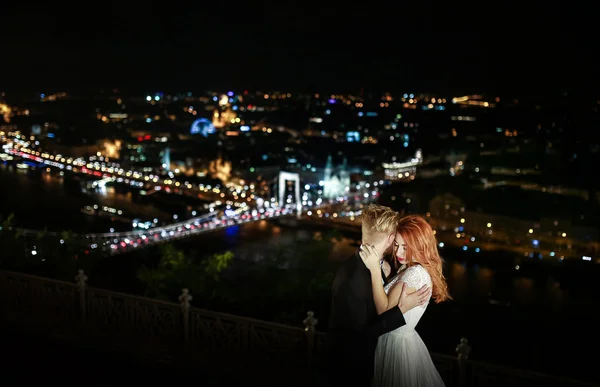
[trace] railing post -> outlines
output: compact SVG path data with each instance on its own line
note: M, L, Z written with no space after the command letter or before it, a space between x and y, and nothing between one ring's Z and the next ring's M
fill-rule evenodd
M189 292L187 288L182 289L182 293L179 297L180 305L182 310L184 335L184 339L187 343L189 340L189 318L190 302L193 298Z
M316 331L316 326L319 320L314 317L314 311L307 311L307 317L303 321L305 328L305 333L307 341L307 357L309 364L312 364L314 352Z
M458 387L466 387L466 368L468 357L472 347L468 344L468 340L463 337L460 340L460 342L456 348L458 367Z
M80 309L82 321L85 325L86 321L86 282L88 278L82 269L79 269L77 274L75 277L77 284L80 297Z

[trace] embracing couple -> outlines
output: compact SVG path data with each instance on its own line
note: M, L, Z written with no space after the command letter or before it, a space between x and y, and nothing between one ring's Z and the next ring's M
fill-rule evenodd
M333 386L433 387L445 386L433 363L428 350L415 329L431 297L437 303L450 299L446 282L442 272L442 261L437 250L436 238L430 225L421 217L414 215L402 217L390 208L376 205L370 205L362 211L362 243L356 253L345 262L339 270L334 281L330 327L331 349L330 368Z

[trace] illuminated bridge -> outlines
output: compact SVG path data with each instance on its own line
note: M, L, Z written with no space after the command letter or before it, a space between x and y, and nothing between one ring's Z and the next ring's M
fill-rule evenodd
M29 148L27 142L16 139L11 143L6 136L1 139L6 144L2 147L5 153L38 163L75 173L87 174L99 178L93 183L98 187L110 182L117 182L139 187L151 184L159 189L171 187L190 192L201 192L210 195L214 205L228 204L223 215L214 212L180 222L150 229L115 233L96 233L79 236L87 238L91 249L99 249L112 254L116 254L151 245L166 242L245 223L294 215L300 217L304 209L308 211L322 209L331 205L343 203L345 199L352 199L353 203L358 204L368 201L377 196L379 192L353 194L351 198L337 198L335 202L323 201L320 197L313 202L300 196L301 189L300 176L296 173L280 172L276 178L277 184L276 197L268 200L254 194L254 186L242 187L229 186L225 187L214 187L199 185L195 187L186 181L178 181L174 178L168 178L142 172L122 169L118 164L94 160L75 159L61 155L53 155L43 151ZM289 180L295 183L294 195L295 203L286 194L286 184ZM35 236L40 231L30 230L19 230L25 235ZM57 235L61 233L47 233Z
M90 247L94 249L99 248L111 254L117 254L152 245L189 237L203 233L219 230L232 226L251 222L293 215L294 211L287 208L277 209L245 211L233 211L220 217L215 214L207 214L203 216L172 224L147 230L139 230L127 232L113 233L89 234L85 236L90 242Z

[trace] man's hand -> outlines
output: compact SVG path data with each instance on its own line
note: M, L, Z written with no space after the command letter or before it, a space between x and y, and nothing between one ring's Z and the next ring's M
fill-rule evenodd
M427 303L431 294L431 290L426 284L418 290L411 293L408 293L406 289L407 288L406 283L402 283L402 288L400 296L398 302L398 306L403 314L404 314L416 306L423 305Z
M359 256L360 256L363 262L368 269L372 272L376 270L380 270L381 255L378 252L374 246L366 244L362 244L360 248Z

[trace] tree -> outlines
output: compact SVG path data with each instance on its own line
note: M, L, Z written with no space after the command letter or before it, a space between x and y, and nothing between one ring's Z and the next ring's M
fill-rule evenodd
M244 304L244 299L253 305L251 310L244 311L244 315L250 313L259 318L270 319L293 323L299 321L308 309L319 311L326 310L330 297L331 286L334 274L333 264L328 259L336 242L341 241L342 236L340 232L335 229L325 233L318 233L310 240L299 240L294 244L285 248L279 247L268 253L268 258L258 263L253 269L251 275L253 284L259 284L259 286L248 286L244 288L244 292L239 294L240 303ZM261 298L262 302L258 305L250 300Z
M145 284L146 288L144 292L144 296L149 297L154 297L163 298L161 297L164 293L166 282L166 277L163 271L157 268L149 268L145 266L141 266L143 267L138 271L137 276L138 279Z
M211 277L215 282L219 282L221 272L228 268L234 256L233 252L228 251L221 254L214 254L206 259L203 263L204 268L207 276Z
M11 213L2 223L0 227L0 265L10 269L14 269L17 270L24 266L23 258L25 257L25 242L20 232L14 229L14 214Z
M14 215L12 213L2 224L0 228L0 265L9 269L33 273L56 278L71 280L74 274L78 268L87 269L90 259L95 255L89 244L88 240L69 231L58 233L52 233L45 229L35 233L25 232L15 227Z
M187 254L170 244L160 246L160 260L155 267L144 266L137 272L137 277L146 287L145 296L172 299L178 295L182 288L188 288L197 298L212 299L218 295L218 285L221 280L221 273L228 268L234 257L233 253L229 251L221 254L215 254L199 259L195 253L191 252Z

